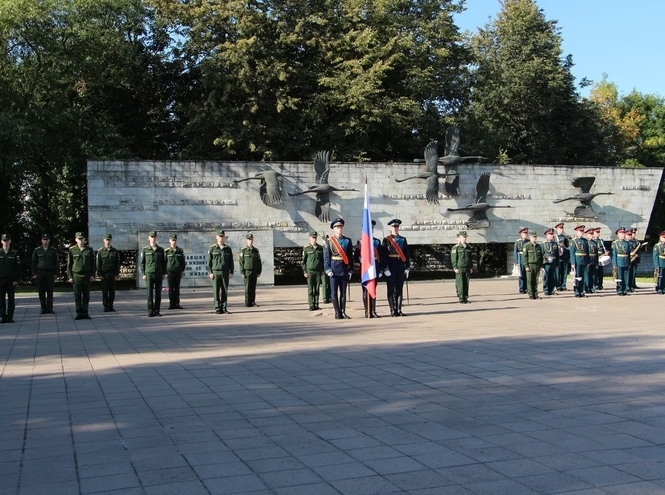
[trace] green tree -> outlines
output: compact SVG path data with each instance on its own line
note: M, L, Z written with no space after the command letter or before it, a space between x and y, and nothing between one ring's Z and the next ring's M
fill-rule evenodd
M168 158L175 143L174 124L171 114L174 77L178 70L176 64L168 61L164 52L170 38L152 22L151 13L139 0L5 0L0 7L0 38L5 49L0 57L0 85L4 89L0 101L0 174L11 179L0 187L9 187L11 197L17 199L11 216L20 220L24 230L35 236L41 231L68 236L87 227L86 160L92 158Z
M152 0L161 19L185 39L179 51L186 58L189 93L177 106L176 113L185 126L182 156L230 159L303 159L324 148L334 150L336 159L347 160L365 157L377 160L420 155L423 141L442 134L447 116L461 105L466 95L468 51L451 16L462 9L458 1L446 0L271 0L260 2L230 1L217 3Z
M492 157L497 156L501 149L515 163L563 164L587 163L598 158L592 155L598 134L594 123L595 108L580 101L571 71L573 64L571 55L563 57L561 47L561 31L555 20L547 20L544 13L533 0L503 0L498 16L470 39L475 57L475 66L472 72L472 101L465 113L465 128L469 133L465 141L471 145L464 152L471 154L477 153Z

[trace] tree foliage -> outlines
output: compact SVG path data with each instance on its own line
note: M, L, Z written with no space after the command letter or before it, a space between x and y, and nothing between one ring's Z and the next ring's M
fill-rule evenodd
M87 211L85 170L86 160L92 158L169 157L169 144L174 143L174 131L169 109L172 105L170 85L174 75L161 54L169 41L165 33L153 27L150 13L139 0L5 0L0 8L0 39L4 48L0 60L0 84L3 88L0 104L0 175L9 179L2 184L14 202L12 215L4 219L4 229L26 231L34 235L42 231L67 236L87 226Z
M184 36L181 53L186 54L191 99L178 106L178 118L186 122L181 156L236 159L304 159L323 148L333 150L337 159L347 160L368 157L376 161L421 154L421 142L442 133L447 118L466 98L468 52L451 16L462 8L452 0L284 0L174 3L169 0L152 0L164 22Z
M595 132L593 109L580 102L571 71L573 64L571 56L562 57L560 30L555 20L547 20L544 13L533 0L502 0L501 10L495 19L472 37L470 42L475 56L475 67L472 73L472 96L470 105L465 113L466 127L476 148L472 151L491 157L498 156L500 148L515 163L540 163L544 164L585 163L589 161L588 151L592 149Z

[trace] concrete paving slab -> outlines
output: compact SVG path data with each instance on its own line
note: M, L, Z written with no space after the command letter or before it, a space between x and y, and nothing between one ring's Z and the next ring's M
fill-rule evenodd
M249 494L400 494L421 495L665 493L662 464L665 459L665 343L657 311L665 299L647 289L621 299L607 291L579 300L567 292L535 302L517 294L514 280L472 280L472 304L458 305L451 281L412 283L405 318L364 319L359 287L353 286L348 312L352 320L336 321L328 305L318 312L307 312L305 287L259 288L257 308L244 308L242 292L231 290L228 315L214 315L210 290L183 290L182 311L164 311L162 318L147 318L144 290L118 293L115 313L102 313L99 293L92 295L91 320L75 321L72 294L55 294L55 315L40 315L36 296L19 295L13 324L0 325L0 494ZM379 299L378 313L387 315L385 299Z

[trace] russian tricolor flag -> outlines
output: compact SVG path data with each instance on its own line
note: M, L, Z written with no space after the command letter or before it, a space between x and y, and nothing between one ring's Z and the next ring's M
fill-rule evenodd
M375 262L372 227L367 180L365 178L365 192L363 218L361 241L361 280L364 287L372 298L376 299L376 280L377 276Z

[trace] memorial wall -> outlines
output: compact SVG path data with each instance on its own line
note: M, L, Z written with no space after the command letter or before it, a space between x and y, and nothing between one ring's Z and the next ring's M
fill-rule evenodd
M369 187L372 217L377 223L374 235L381 237L389 232L387 221L397 217L403 221L401 232L411 244L454 244L458 230L467 230L469 243L509 243L515 241L520 226L536 230L541 237L545 229L563 220L568 234L577 223L602 227L601 237L607 240L615 239L614 230L620 226L638 227L638 238L644 238L663 170L575 166L462 164L457 166L458 196L448 196L441 177L438 198L427 193L432 177L418 178L396 182L407 177L427 175L425 163L330 163L326 178L329 189L357 189L353 191L333 191L318 196L314 193L290 196L317 184L317 174L312 162L111 161L88 161L89 238L93 247L100 246L103 233L112 232L114 247L123 250L136 250L147 244L147 231L157 230L159 244L167 248L169 233L176 233L190 263L182 286L210 285L204 265L208 247L215 242L215 230L222 227L229 237L227 242L237 254L245 242L245 233L253 232L256 247L261 251L264 268L258 284L274 284L273 248L304 246L308 241L308 232L330 233L329 222L322 220L327 209L330 220L340 215L346 220L345 234L355 241L360 237L365 177ZM283 203L272 197L276 180ZM478 202L477 189L489 188ZM242 277L236 275L230 283L242 284ZM472 209L457 211L448 210L468 206ZM237 182L258 175L262 178Z

